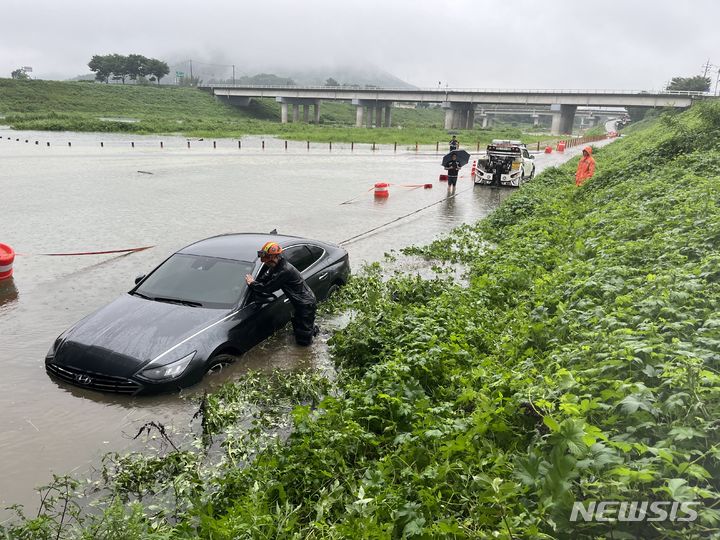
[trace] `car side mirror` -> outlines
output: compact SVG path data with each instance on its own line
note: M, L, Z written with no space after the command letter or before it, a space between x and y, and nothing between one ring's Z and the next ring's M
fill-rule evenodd
M140 283L145 277L147 275L143 274L142 275L138 275L135 279L134 282L136 285Z

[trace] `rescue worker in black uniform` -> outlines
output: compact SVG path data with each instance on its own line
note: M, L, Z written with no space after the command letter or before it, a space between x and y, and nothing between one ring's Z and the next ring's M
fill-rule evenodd
M294 309L294 314L292 318L293 330L297 344L306 346L311 344L314 336L319 331L314 323L316 311L316 297L297 269L282 257L282 247L275 242L267 242L258 253L261 262L268 266L268 270L256 281L250 274L246 275L246 282L252 291L263 294L271 294L278 289L282 290L290 301Z

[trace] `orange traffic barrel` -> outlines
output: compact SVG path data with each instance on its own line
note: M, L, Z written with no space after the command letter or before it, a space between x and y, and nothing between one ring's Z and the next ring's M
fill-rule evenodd
M0 280L8 279L8 278L12 277L13 271L13 264L15 257L15 253L13 249L9 246L0 242Z
M389 184L384 182L379 182L374 184L374 196L380 198L385 198L389 197L389 189L388 191Z

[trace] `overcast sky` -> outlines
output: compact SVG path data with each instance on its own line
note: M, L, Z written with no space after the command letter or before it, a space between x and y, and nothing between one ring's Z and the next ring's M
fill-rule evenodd
M429 87L499 88L660 89L671 77L699 75L706 60L720 65L720 0L604 0L597 2L570 0L453 0L449 2L418 0L103 0L0 0L0 77L9 77L11 71L21 66L33 66L33 78L67 78L90 72L86 65L93 54L141 54L172 62L183 59L236 65L237 75L323 68L331 75L334 68L377 66L414 85ZM713 87L717 68L712 68Z

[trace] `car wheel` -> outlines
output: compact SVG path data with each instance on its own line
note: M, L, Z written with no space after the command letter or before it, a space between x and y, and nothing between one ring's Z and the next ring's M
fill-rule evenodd
M333 283L329 288L326 296L326 300L329 299L340 290L340 285L337 283Z
M221 354L212 358L208 367L206 373L210 375L217 374L223 371L224 368L230 365L236 361L238 357L227 354Z

